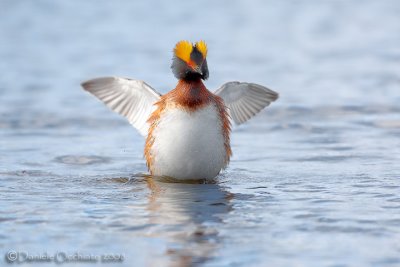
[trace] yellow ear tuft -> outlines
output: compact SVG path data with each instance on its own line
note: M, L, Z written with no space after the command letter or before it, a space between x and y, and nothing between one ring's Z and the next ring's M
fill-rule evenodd
M196 46L196 48L200 51L203 56L203 58L206 58L207 54L207 47L206 43L202 40L198 42L197 42L195 46Z
M184 40L177 43L174 49L174 52L175 56L185 61L185 62L189 62L190 60L190 56L193 49L193 45L188 41Z

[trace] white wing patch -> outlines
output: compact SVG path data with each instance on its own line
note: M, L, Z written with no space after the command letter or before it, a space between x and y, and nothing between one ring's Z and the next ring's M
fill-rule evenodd
M116 77L103 77L94 79L84 82L81 84L84 89L92 94L105 103L111 109L127 118L130 123L139 131L142 136L147 136L149 127L147 120L155 108L154 104L159 100L161 95L143 81Z
M229 82L222 85L215 93L223 99L225 104L228 108L229 114L235 123L239 125L245 122L258 113L272 102L278 99L279 95L275 92L263 86L256 84L252 83L238 82Z

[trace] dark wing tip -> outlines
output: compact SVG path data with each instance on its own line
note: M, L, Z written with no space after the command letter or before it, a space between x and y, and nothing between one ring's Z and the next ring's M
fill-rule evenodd
M256 84L252 84L252 85L262 89L268 97L271 102L276 101L279 97L279 93L276 92L264 86Z
M96 78L85 81L81 83L81 87L82 86L84 90L88 91L95 88L99 86L103 86L111 83L115 81L115 77L98 77L100 78Z
M271 97L271 102L274 101L276 101L279 97L279 93L275 92L271 90L271 92L269 92L269 94Z
M89 81L85 81L80 84L85 91L86 89L86 91L90 89L92 82L92 80L87 80Z

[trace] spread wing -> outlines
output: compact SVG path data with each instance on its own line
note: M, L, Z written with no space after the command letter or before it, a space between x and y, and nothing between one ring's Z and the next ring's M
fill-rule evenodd
M102 78L97 78L84 82L81 84L84 89L92 94L105 103L110 108L114 111L126 117L131 124L139 131L142 136L147 136L149 127L147 120L156 107L152 105L159 100L161 95L143 81L114 77L100 77Z
M239 125L245 122L255 115L270 104L272 102L278 99L279 95L275 92L263 86L256 84L252 83L238 82L234 81L223 84L215 93L223 99L225 104L228 108L229 114L235 123Z

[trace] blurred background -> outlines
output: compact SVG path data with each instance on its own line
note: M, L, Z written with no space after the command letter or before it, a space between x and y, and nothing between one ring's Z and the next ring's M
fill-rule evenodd
M61 251L100 255L111 253L124 255L125 259L119 266L146 265L273 266L400 266L400 207L399 203L400 153L400 2L396 0L373 0L197 1L24 1L0 0L0 253L11 249L33 253ZM127 122L79 88L82 81L96 77L113 75L144 80L162 94L174 88L177 83L170 70L173 46L181 39L207 41L210 78L205 84L211 91L228 81L235 80L259 83L280 93L280 99L248 123L235 129L232 138L234 156L230 166L213 185L177 185L151 181L144 177L146 168L142 153L144 140ZM89 265L81 262L72 266Z

